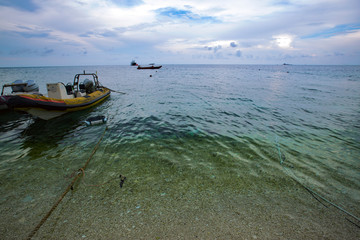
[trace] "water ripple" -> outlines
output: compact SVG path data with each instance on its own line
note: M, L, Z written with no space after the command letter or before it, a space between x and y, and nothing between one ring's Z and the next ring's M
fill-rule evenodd
M354 206L358 205L360 190L359 162L360 150L359 117L360 95L359 66L249 66L169 65L149 76L149 72L137 70L128 66L96 66L102 84L115 90L124 91L126 95L114 94L101 104L88 110L69 114L50 121L35 120L21 114L0 115L0 179L3 186L1 192L3 205L24 208L29 201L38 204L48 196L53 197L66 183L66 177L78 170L89 156L107 126L105 136L91 162L86 177L88 182L104 182L121 173L129 177L128 198L143 202L148 193L166 196L175 208L180 193L192 192L197 197L201 198L210 193L221 198L223 193L284 191L298 187L285 173L280 161L279 151L285 157L284 164L306 185L325 195L330 195L339 202ZM38 76L41 85L45 85L49 71L55 71L58 81L69 78L68 73L84 69L77 67L45 69L29 68L30 76ZM86 127L83 123L86 118L102 114L108 117L107 125ZM21 69L16 72L7 69L8 79L18 75ZM40 192L47 186L55 186L44 193ZM24 182L30 182L30 191ZM18 174L22 175L22 181L17 178Z

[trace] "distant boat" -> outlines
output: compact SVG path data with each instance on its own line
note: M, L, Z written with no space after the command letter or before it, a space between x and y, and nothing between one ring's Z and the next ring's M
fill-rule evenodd
M132 66L138 66L138 64L134 61L136 60L132 60L130 64Z
M159 69L163 66L161 65L156 65L152 63L153 64L150 64L146 66L141 66L139 64L137 69Z

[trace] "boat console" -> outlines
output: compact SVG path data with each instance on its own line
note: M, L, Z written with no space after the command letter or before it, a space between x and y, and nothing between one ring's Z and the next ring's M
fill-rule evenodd
M48 83L47 86L48 97L50 98L61 99L69 99L74 98L74 94L71 92L67 91L67 88L70 88L64 85L64 83L59 82L57 83Z

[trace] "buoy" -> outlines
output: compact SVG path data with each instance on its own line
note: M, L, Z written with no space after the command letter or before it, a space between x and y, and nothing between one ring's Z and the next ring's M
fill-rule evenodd
M85 120L86 125L89 126L93 125L102 124L107 122L107 118L104 116L102 116L98 115L100 116L91 117Z

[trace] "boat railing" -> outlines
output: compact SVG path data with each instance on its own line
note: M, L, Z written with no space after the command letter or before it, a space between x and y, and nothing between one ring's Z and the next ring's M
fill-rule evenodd
M92 76L93 78L95 88L96 90L99 86L99 83L97 74L95 73L86 73L84 70L84 72L80 74L76 74L74 78L73 89L74 87L74 92L76 92L80 91L79 86L80 76Z
M3 85L1 95L5 94L4 93L4 89L7 87L20 86L26 86L29 84L25 83L14 83L10 84L5 84Z

